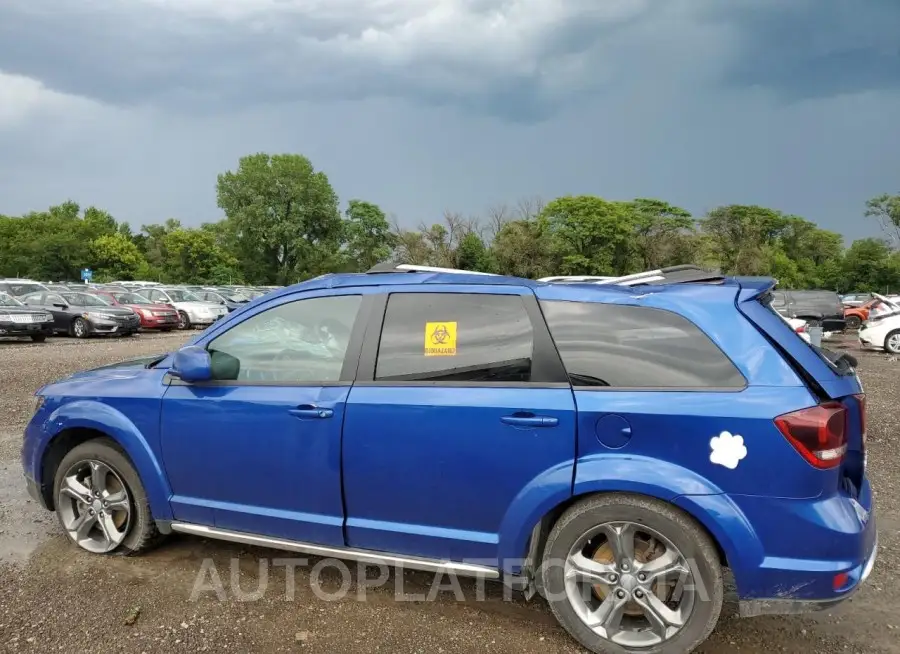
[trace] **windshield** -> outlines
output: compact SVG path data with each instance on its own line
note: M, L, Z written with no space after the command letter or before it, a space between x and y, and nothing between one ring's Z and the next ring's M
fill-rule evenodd
M12 295L19 296L37 292L41 292L45 290L41 284L31 283L5 282L4 284Z
M142 305L147 304L154 304L150 300L136 293L117 293L113 295L118 302L124 304Z
M25 306L25 305L9 295L0 291L0 306L9 307L21 307Z
M84 293L65 293L61 295L70 305L83 306L103 307L110 306L109 302L97 296L91 295Z
M196 295L190 291L178 289L171 289L165 291L174 302L201 302L203 301Z

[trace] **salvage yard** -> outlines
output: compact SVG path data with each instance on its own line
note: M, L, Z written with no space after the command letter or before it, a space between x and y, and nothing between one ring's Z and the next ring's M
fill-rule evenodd
M503 587L489 583L484 594L475 581L460 580L461 594L444 578L440 594L435 592L442 581L429 574L407 572L376 587L367 588L353 563L345 580L335 566L323 567L313 558L295 570L272 561L288 554L189 537L171 537L160 549L140 558L104 557L87 554L66 541L53 515L40 509L26 495L18 458L22 431L32 412L32 393L43 384L74 371L177 348L188 336L179 334L141 334L131 339L90 339L52 338L44 345L0 340L0 652L72 652L325 652L580 652L578 646L562 631L542 601L505 596ZM870 581L856 597L833 611L800 617L725 618L700 652L900 653L900 590L897 573L900 520L900 468L897 463L900 434L900 362L879 353L859 352L853 335L830 346L846 348L860 359L859 370L869 401L869 473L875 490L880 536L880 554ZM325 598L337 596L343 582L346 593L331 602ZM196 593L198 580L203 580L205 590ZM218 578L221 601L213 589Z

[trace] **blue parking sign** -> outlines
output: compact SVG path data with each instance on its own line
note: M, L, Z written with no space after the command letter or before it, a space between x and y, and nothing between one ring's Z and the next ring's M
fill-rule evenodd
M81 270L81 279L86 282L91 280L92 278L92 270L88 268L86 268Z

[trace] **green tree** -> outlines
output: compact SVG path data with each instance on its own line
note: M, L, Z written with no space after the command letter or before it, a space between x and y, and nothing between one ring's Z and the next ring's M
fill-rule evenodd
M346 245L346 256L350 263L350 269L362 271L368 270L377 264L388 260L395 245L395 236L383 211L375 204L359 200L350 200L344 225Z
M538 218L507 221L502 224L491 245L491 255L495 265L495 272L532 279L559 273L555 269L554 257L549 248L549 232L546 220Z
M546 221L553 251L558 263L558 273L568 275L623 275L631 271L635 257L635 248L633 216L626 203L609 201L593 196L568 196L554 199L544 207L541 218Z
M218 206L224 211L245 278L252 283L283 284L324 272L335 263L343 232L337 197L326 175L317 171L305 156L291 154L271 155L260 153L240 158L237 171L219 174L217 184Z
M894 248L900 248L900 195L883 194L867 201L865 215L868 217L875 217L879 222L891 244Z
M489 250L480 236L474 231L470 231L461 239L456 251L456 267L466 270L485 272L494 272L495 268L493 259Z
M135 244L128 238L120 233L116 233L109 235L103 235L91 241L92 266L97 279L116 280L129 280L138 278L142 271L146 270L147 262Z
M868 238L854 241L844 256L839 280L836 285L838 290L842 292L855 291L889 293L900 290L900 256L893 252L888 242L882 239Z
M782 213L768 208L752 205L729 205L714 209L700 221L702 229L708 237L708 243L716 253L722 269L726 273L742 275L764 275L767 271L767 265L770 260L768 247L774 242L788 221Z
M634 248L641 270L654 270L666 266L693 263L696 252L694 221L689 211L660 200L639 198L625 204L634 232Z
M163 246L167 256L162 270L165 278L169 282L185 283L232 284L240 281L238 261L216 243L214 236L208 230L179 228L165 234Z

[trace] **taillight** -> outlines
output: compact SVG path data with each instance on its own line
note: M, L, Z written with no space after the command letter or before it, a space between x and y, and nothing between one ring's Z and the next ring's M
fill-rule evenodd
M807 326L808 325L805 324L798 326L795 330L796 333L805 333L807 330Z
M780 416L775 419L776 426L808 463L819 469L828 469L839 465L847 449L847 437L846 433L847 411L840 402L829 402Z

